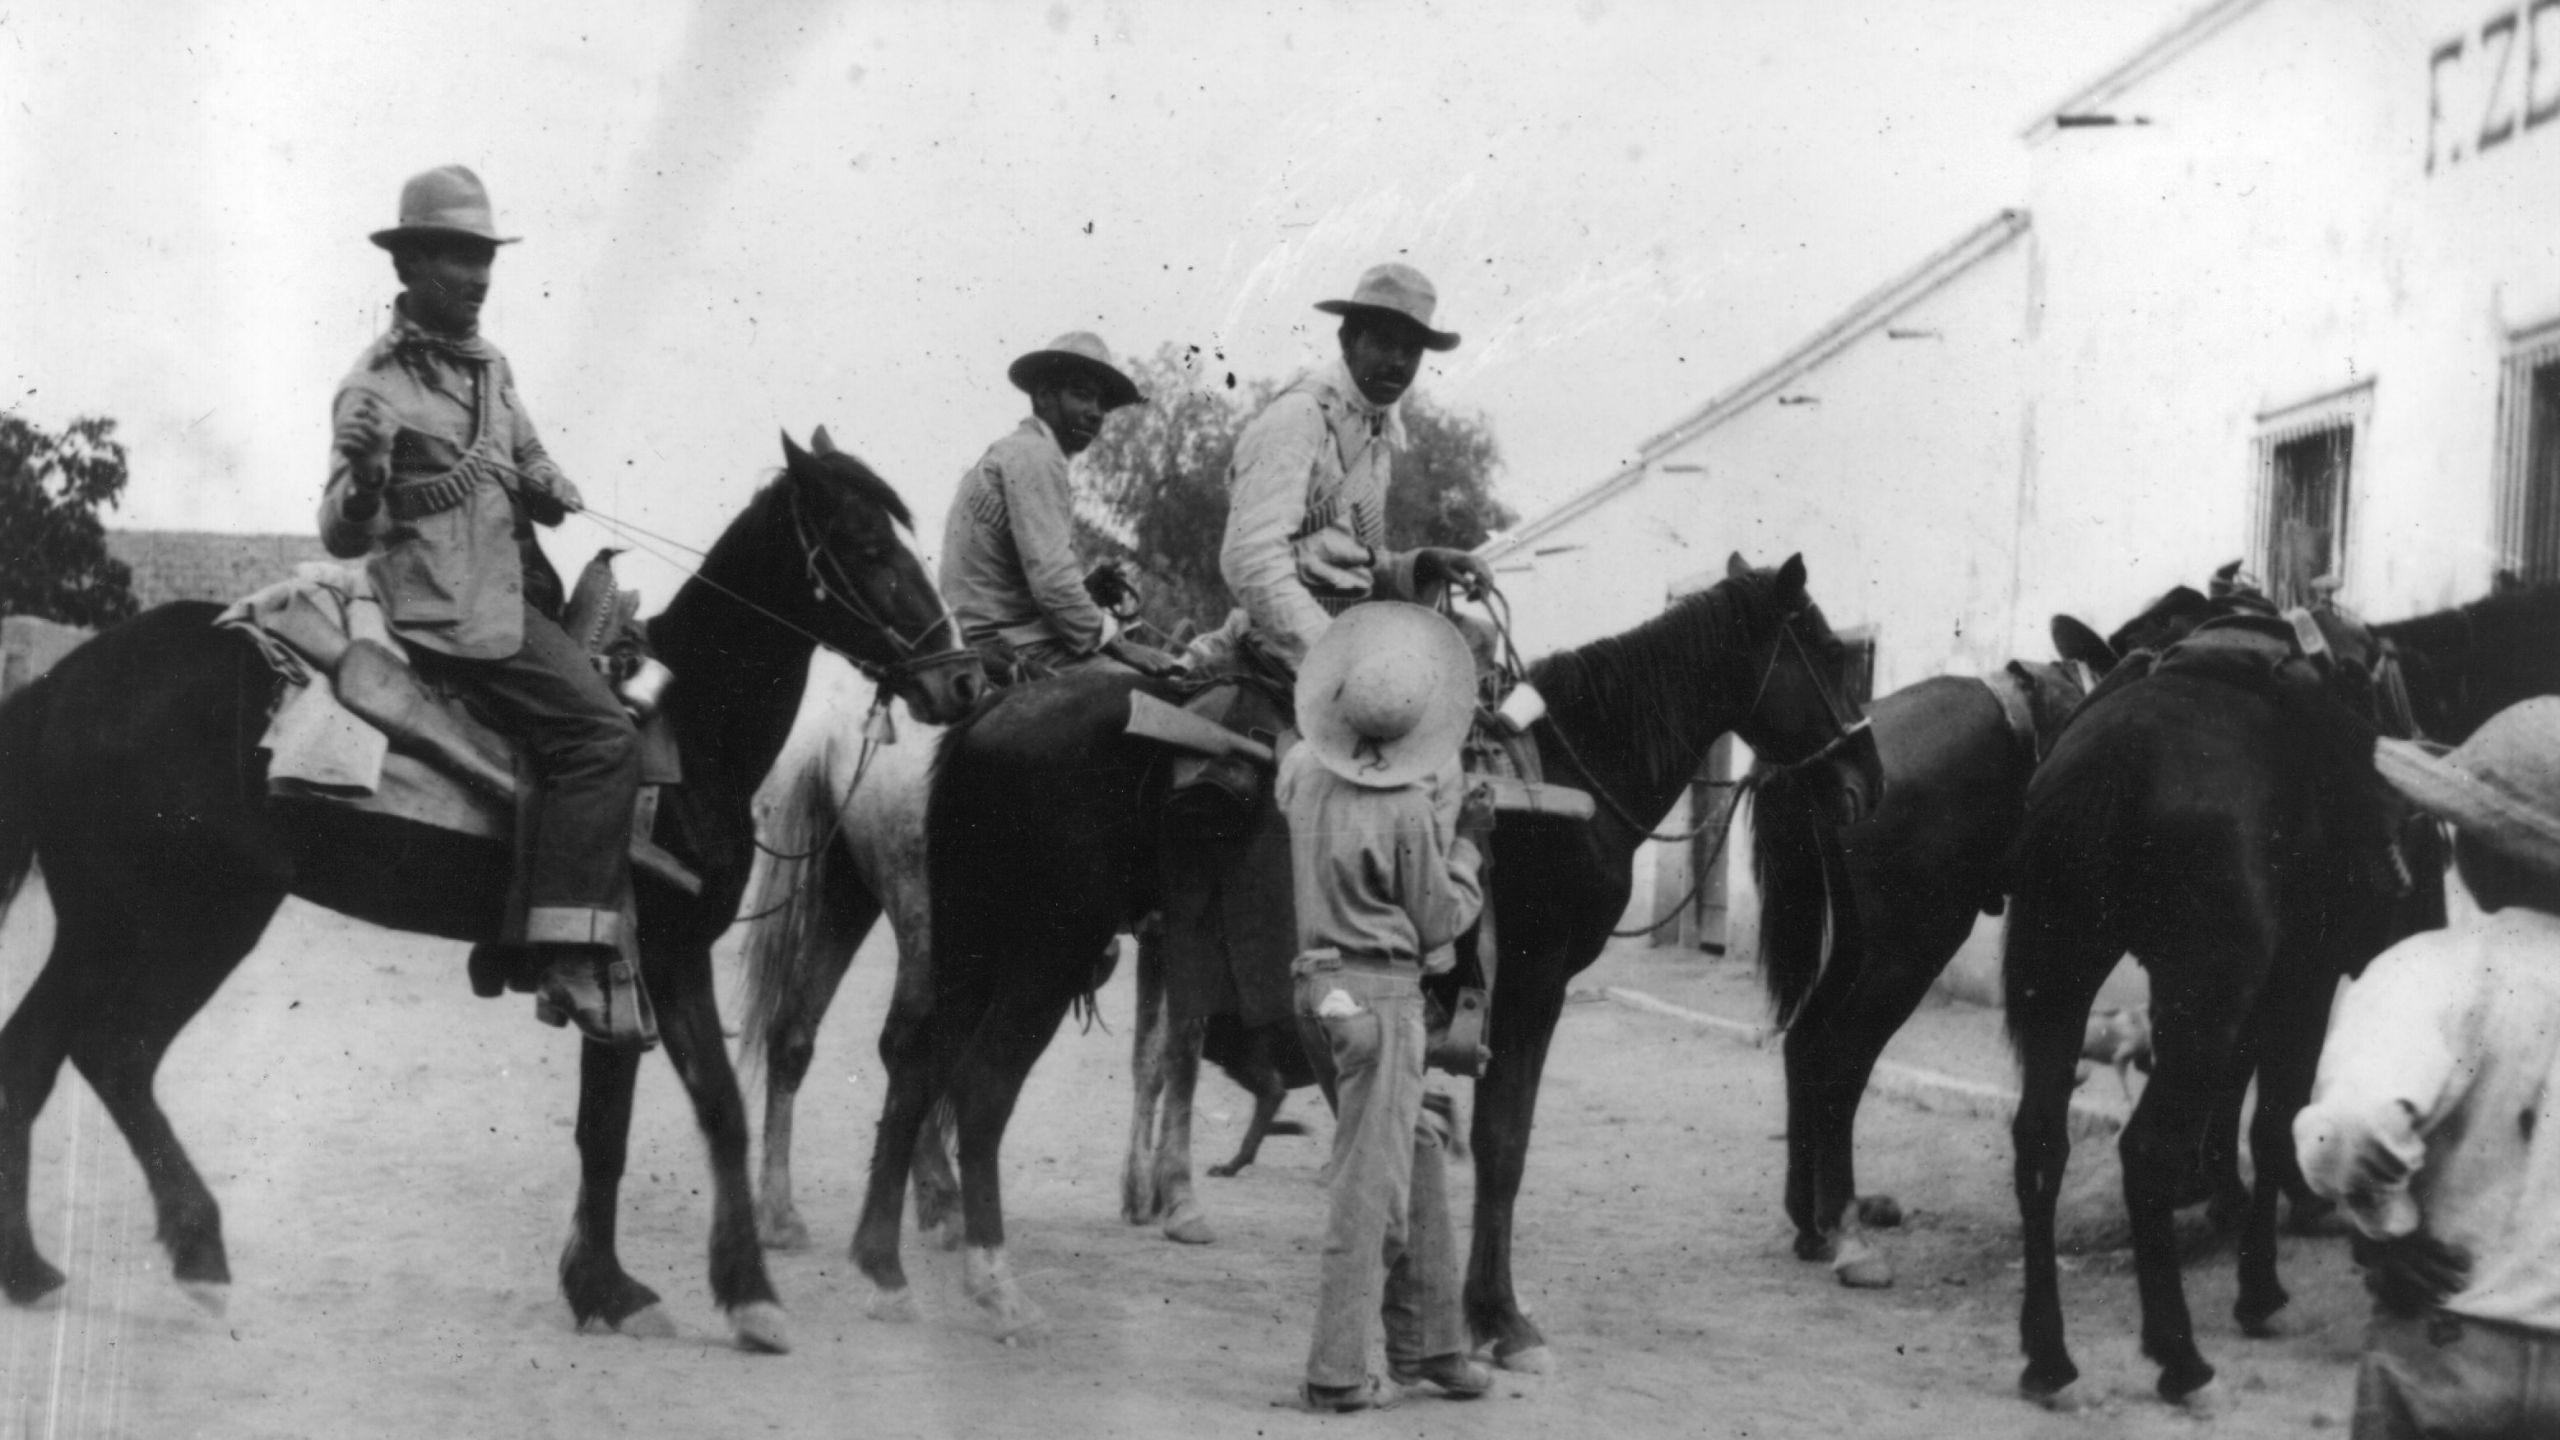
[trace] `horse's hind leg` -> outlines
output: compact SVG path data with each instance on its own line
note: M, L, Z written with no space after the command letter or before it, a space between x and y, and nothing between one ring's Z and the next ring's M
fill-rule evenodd
M948 1089L958 1126L965 1236L964 1264L970 1296L993 1319L998 1337L1010 1343L1034 1337L1042 1321L1041 1312L1020 1292L1006 1253L998 1159L1003 1136L1027 1075L1054 1035L1072 1001L1072 994L1045 995L1011 990L998 998L961 1052ZM1051 964L1050 973L1066 967Z
M2020 1336L2027 1363L2018 1381L2023 1396L2059 1410L2075 1407L2070 1388L2080 1375L2068 1349L2059 1292L2056 1213L2070 1146L2068 1111L2089 1005L2116 959L2115 947L2102 941L2070 940L2039 932L2036 897L2022 893L2011 917L2007 945L2009 1023L2021 1064L2021 1099L2013 1121L2014 1182L2024 1244Z
M1238 1151L1228 1163L1210 1167L1209 1175L1230 1179L1255 1162L1262 1142L1273 1130L1277 1115L1286 1098L1287 1089L1274 1071L1266 1069L1252 1076L1254 1109Z
M761 1165L756 1202L756 1224L761 1243L773 1249L796 1250L808 1247L811 1238L794 1200L791 1164L796 1099L814 1060L816 1033L854 959L858 946L878 917L879 907L865 895L830 893L827 932L812 941L814 953L786 1013L777 1016L764 1038L767 1077Z
M230 1278L217 1203L185 1152L153 1092L156 1070L169 1045L249 952L282 900L282 890L251 884L198 882L157 882L147 928L101 937L96 925L126 926L131 911L95 924L85 917L99 913L81 888L70 888L64 911L81 916L63 934L79 953L67 956L58 943L56 958L94 965L68 982L70 1013L54 1019L55 1035L137 1156L154 1200L158 1238L171 1256L173 1277L193 1299L219 1314ZM39 1109L59 1059L43 1060L48 1042L34 1041L29 1058L46 1071L46 1083L31 1099ZM12 1108L17 1103L16 1044L1 1040L13 1053L0 1069ZM24 1135L13 1109L7 1127L13 1142ZM23 1169L8 1178L13 1196L22 1195ZM39 989L67 967L50 962ZM51 991L42 1004L64 1004L63 991ZM33 992L20 1017L39 1005Z
M939 1078L936 1065L937 1031L949 1018L950 1002L932 1016L903 1001L893 1003L878 1044L888 1077L861 1216L852 1241L850 1256L876 1290L866 1310L875 1320L914 1320L916 1312L899 1251L906 1185L928 1110L934 1106Z
M963 1244L960 1187L954 1160L956 1125L948 1098L936 1101L928 1113L913 1156L911 1182L919 1233L939 1250L955 1250Z
M1198 1199L1193 1180L1192 1137L1195 1101L1201 1063L1206 1021L1192 1021L1166 1024L1162 1118L1154 1169L1154 1189L1163 1211L1162 1232L1168 1239L1187 1244L1211 1244L1216 1236Z
M1142 927L1137 963L1137 999L1132 1041L1132 1113L1122 1179L1121 1215L1131 1225L1151 1223L1164 1211L1155 1181L1158 1108L1164 1087L1168 1020L1162 945L1147 942L1146 932L1155 926Z
M35 1243L29 1218L31 1130L49 1098L68 1050L74 989L64 938L58 938L51 957L0 1033L0 1284L11 1303L31 1305L64 1285L66 1276L43 1257Z
M2279 1202L2290 1186L2302 1184L2292 1136L2292 1123L2309 1098L2318 1064L2334 980L2324 976L2273 986L2256 1007L2259 1037L2258 1101L2250 1133L2256 1176L2237 1254L2238 1290L2233 1315L2246 1335L2265 1337L2279 1333L2272 1318L2290 1302L2277 1271L2276 1225Z

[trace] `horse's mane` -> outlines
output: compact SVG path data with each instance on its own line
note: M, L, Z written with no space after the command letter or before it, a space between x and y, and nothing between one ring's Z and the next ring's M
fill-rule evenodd
M835 478L842 480L852 488L856 496L882 510L911 532L915 529L908 506L890 484L857 456L839 449L811 454L811 460Z
M1767 625L1773 607L1766 580L1755 573L1751 578L1730 578L1689 596L1628 631L1541 658L1530 666L1530 679L1546 701L1550 715L1585 746L1609 735L1633 765L1650 776L1695 762L1699 728L1709 710L1695 703L1696 688L1719 683L1718 665Z

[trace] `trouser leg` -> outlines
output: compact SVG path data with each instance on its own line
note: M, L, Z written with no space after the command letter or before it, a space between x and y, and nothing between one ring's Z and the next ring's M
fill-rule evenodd
M1460 1275L1447 1191L1446 1142L1440 1117L1422 1112L1414 1129L1406 1245L1392 1263L1386 1279L1383 1311L1389 1366L1410 1372L1423 1360L1462 1352L1465 1347Z
M634 724L595 667L558 625L528 605L524 614L524 646L503 660L457 662L493 724L527 744L535 777L525 884L528 940L610 943L628 879L629 826L639 784L638 744Z
M1312 1384L1335 1387L1362 1384L1368 1373L1368 1316L1378 1309L1382 1269L1405 1249L1415 1126L1420 1107L1422 1031L1418 983L1405 976L1341 970L1305 974L1296 988L1300 1016L1313 1017L1322 1030L1337 1078L1339 1101L1317 1318L1307 1373Z

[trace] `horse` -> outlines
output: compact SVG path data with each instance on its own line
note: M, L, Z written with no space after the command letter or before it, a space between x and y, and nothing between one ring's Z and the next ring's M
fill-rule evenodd
M372 923L473 942L497 940L512 857L508 844L332 806L268 797L258 741L277 681L252 639L213 624L218 606L184 602L161 606L89 641L0 707L0 900L41 861L58 927L51 954L0 1034L0 1291L25 1306L65 1283L37 1247L28 1219L30 1131L67 1056L91 1085L142 1163L176 1281L203 1304L219 1309L231 1278L216 1205L153 1095L155 1071L172 1040L253 947L288 893ZM752 856L750 798L786 735L814 646L844 651L929 717L954 718L974 702L983 682L900 529L912 521L890 485L819 432L810 454L784 435L785 470L755 495L646 633L675 678L661 699L684 756L685 780L662 801L651 837L699 873L698 894L644 872L636 879L642 974L659 1012L662 1036L707 1140L713 1173L710 1287L742 1349L786 1351L789 1329L754 1238L746 1185L747 1129L712 990L709 948L735 915ZM559 1277L574 1322L648 1336L673 1333L656 1294L625 1271L615 1250L616 1210L640 1054L589 1043L582 1046L577 1134L582 1182Z
M1937 676L1893 692L1867 707L1886 777L1887 799L1854 826L1835 826L1824 771L1764 776L1752 797L1752 863L1761 898L1757 967L1783 1038L1789 1158L1783 1199L1799 1259L1829 1262L1843 1286L1880 1289L1894 1283L1890 1260L1865 1229L1899 1210L1889 1195L1858 1196L1854 1171L1854 1122L1872 1072L1883 1050L1973 931L1978 913L2000 914L2006 903L2008 861L2038 747L2086 688L2072 670L2014 661L2006 679ZM2128 652L2166 647L2216 612L2206 595L2179 585L2104 639L2071 616L2056 616L2051 627L2057 652L2081 673L2103 676ZM2023 737L2011 704L2030 711ZM2011 686L2017 699L2004 702L1992 685Z
M2370 730L2347 746L2294 696L2163 671L2089 702L2031 781L2018 847L2017 891L2003 964L2009 1030L2022 1067L2022 1100L2013 1125L2017 1193L2025 1240L2021 1392L2040 1403L2068 1406L2078 1372L2065 1344L2052 1230L2069 1140L2064 1111L2092 994L2121 954L2131 951L2150 971L2156 1069L2119 1142L2143 1313L2142 1350L2161 1367L2157 1391L2171 1401L2210 1409L2214 1370L2195 1345L2169 1215L2202 1158L2210 1164L2216 1109L2254 1077L2259 1099L2249 1135L2258 1170L2239 1237L2236 1319L2245 1334L2265 1334L2288 1299L2275 1272L2275 1199L2294 1172L2289 1126L2309 1094L2334 986L2398 936L2443 921L2440 838L2431 824L2402 825L2399 844L2423 859L2408 896L2395 900L2374 883L2374 819L2406 811L2370 772ZM2376 648L2399 657L2411 704L2439 741L2457 742L2499 708L2560 683L2550 652L2560 633L2560 591L2544 587L2372 629Z
M926 813L933 942L930 1011L894 1003L880 1042L890 1077L853 1258L876 1288L871 1313L898 1319L914 1315L898 1250L902 1187L929 1104L948 1095L958 1125L964 1255L970 1290L1006 1337L1027 1333L1040 1318L1007 1269L996 1157L1015 1094L1071 1004L1105 980L1116 954L1111 940L1157 908L1164 777L1151 747L1123 736L1133 693L1172 697L1173 685L1144 677L1079 674L1007 692L946 736ZM1474 1334L1514 1368L1540 1368L1547 1347L1512 1295L1509 1234L1544 1057L1570 978L1595 960L1628 901L1633 853L1688 785L1714 740L1733 729L1768 755L1854 765L1867 794L1877 782L1875 763L1835 685L1842 648L1807 595L1802 559L1754 571L1735 558L1725 580L1626 633L1544 659L1529 671L1549 709L1532 729L1549 778L1602 796L1603 814L1587 825L1550 817L1507 816L1495 836L1493 890L1501 957L1489 1020L1492 1061L1479 1086L1472 1132L1479 1177L1467 1305Z
M944 727L922 723L901 735L884 714L889 695L873 677L823 651L811 658L803 710L760 796L762 864L743 945L740 1025L744 1067L764 1074L766 1103L756 1209L757 1234L768 1248L797 1251L810 1245L809 1231L796 1206L791 1164L797 1098L813 1060L818 1029L862 942L885 916L897 941L897 1003L921 1010L930 1006L930 931L924 831L928 783ZM919 1146L913 1175L919 1225L946 1249L957 1245L958 1182L948 1159L948 1108L936 1109L934 1142Z

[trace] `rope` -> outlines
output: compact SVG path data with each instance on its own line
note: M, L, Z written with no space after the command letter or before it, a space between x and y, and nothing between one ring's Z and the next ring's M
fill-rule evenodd
M1755 790L1767 772L1755 771L1736 784L1733 796L1725 807L1715 845L1703 862L1694 868L1693 878L1688 890L1653 923L1630 929L1614 929L1609 932L1610 938L1626 938L1650 934L1664 927L1685 912L1721 859L1745 795ZM1707 825L1703 824L1688 833L1691 838L1703 832Z
M766 844L760 834L754 837L753 844L759 852L784 863L800 863L821 855L829 849L843 833L846 814L880 747L879 743L866 736L856 769L832 811L832 821L825 839L809 850L792 854L779 851ZM804 870L788 895L762 910L738 917L733 923L751 923L781 912L796 903L811 881L811 875ZM886 691L881 691L872 707L877 712L887 701Z

